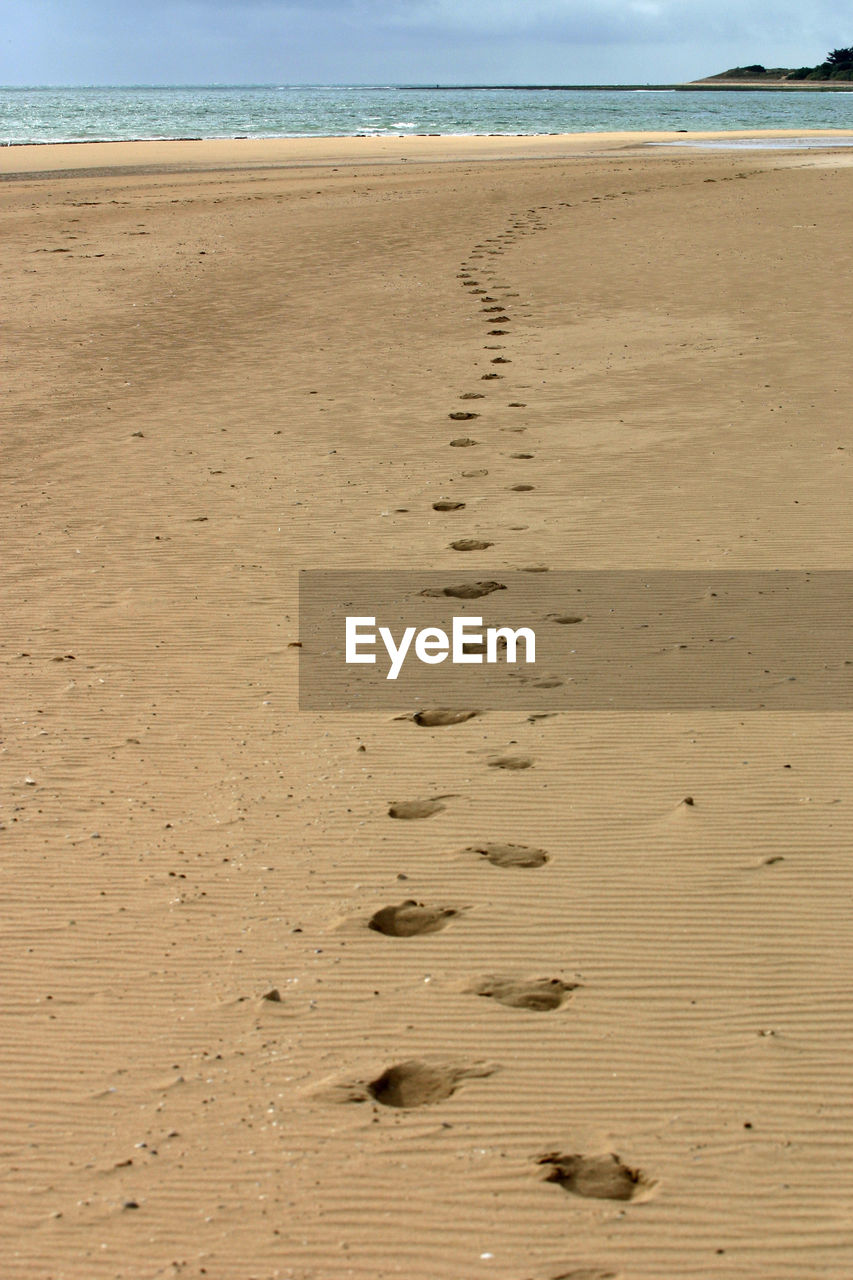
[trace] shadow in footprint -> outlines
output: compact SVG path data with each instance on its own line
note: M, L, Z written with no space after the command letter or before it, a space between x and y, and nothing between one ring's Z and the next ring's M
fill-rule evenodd
M463 852L476 854L488 861L491 865L503 868L537 868L546 864L550 859L550 855L542 849L510 843L490 842L467 847Z
M459 910L450 908L429 907L410 899L398 905L388 905L375 912L368 924L369 929L390 937L410 937L437 932L443 929L449 921L461 914Z
M500 756L489 758L487 762L489 767L507 770L525 770L531 768L535 762L531 756L522 754L507 754Z
M450 545L451 549L461 552L485 550L494 545L491 541L481 540L470 538L453 541Z
M426 818L440 812L444 811L446 806L442 801L450 796L439 797L402 802L393 802L388 809L388 816L395 819L412 820Z
M416 724L425 727L434 727L454 725L465 722L481 714L476 710L460 710L448 708L432 708L419 711L411 717Z
M493 1073L494 1067L480 1065L468 1067L438 1066L414 1059L387 1068L378 1078L367 1085L367 1092L374 1100L384 1106L399 1108L415 1108L435 1104L451 1096L463 1080L474 1077L484 1077Z
M446 597L462 599L476 599L500 590L506 590L505 585L495 581L489 580L465 583L442 588L427 588L418 593L423 597Z
M470 411L455 411L448 414L449 419L455 421L466 421L475 419L480 416L478 413Z
M621 1273L595 1268L581 1267L566 1271L561 1271L549 1276L547 1280L621 1280Z
M547 1167L546 1181L557 1183L567 1191L582 1197L626 1201L633 1199L653 1185L642 1171L623 1164L620 1157L613 1153L589 1157L577 1154L565 1155L558 1153L549 1153L539 1157L537 1164Z
M468 437L457 437L450 441L450 447L462 448L475 446L479 444L478 440Z
M558 1009L565 1003L570 993L578 988L578 983L567 983L558 978L525 980L487 975L467 988L471 994L493 999L504 1006L538 1012L546 1012Z
M465 507L465 503L461 501L443 499L432 504L433 509L440 512L448 512L462 509Z

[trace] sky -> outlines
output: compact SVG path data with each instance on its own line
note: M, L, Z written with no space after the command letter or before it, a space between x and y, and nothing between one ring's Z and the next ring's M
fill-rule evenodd
M0 85L193 84L667 83L693 79L737 65L798 66L819 63L829 49L853 44L853 11L840 0L585 0L0 0Z

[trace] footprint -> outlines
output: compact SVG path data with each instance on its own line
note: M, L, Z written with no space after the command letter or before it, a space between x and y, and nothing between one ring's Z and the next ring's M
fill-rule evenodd
M455 411L448 414L449 419L455 421L466 421L475 419L480 416L478 413L470 411Z
M510 323L510 317L504 314L505 315L490 316L488 323ZM497 308L497 310L501 310L501 308Z
M485 843L478 845L468 846L464 852L476 853L493 865L503 868L519 867L531 869L541 867L549 861L550 857L544 850L510 843Z
M504 335L508 333L509 331L501 329L491 329L487 331L489 335L495 336Z
M584 621L584 617L579 615L569 614L549 614L546 618L562 625L571 625L580 623Z
M518 485L511 486L511 490L517 492L524 492L531 491L536 487L530 484L516 484Z
M405 802L397 802L391 803L388 812L388 816L395 819L410 820L426 818L436 813L444 811L447 806L440 801L448 797L436 797Z
M483 477L488 475L488 469L476 469L474 470L468 470L461 472L462 478L476 478Z
M621 1280L621 1273L595 1268L582 1267L566 1271L562 1271L549 1277L548 1280Z
M512 459L520 460L524 459L525 460L533 459L535 455L531 453L527 452L517 452L510 455Z
M410 899L396 906L390 905L379 909L371 918L368 925L370 929L390 937L409 937L441 931L450 920L461 913L456 909L448 908L429 907Z
M489 651L489 645L485 640L477 641L464 641L462 645L462 652L465 654L476 654L487 655ZM498 636L496 640L496 648L498 652L506 652L507 648L507 639L503 636Z
M524 770L533 766L534 762L533 757L523 754L510 754L490 758L487 762L489 767L498 768L509 770Z
M461 501L450 500L442 499L432 504L433 509L437 511L444 512L459 510L465 507L465 503Z
M577 1154L565 1155L558 1153L549 1153L540 1157L536 1163L550 1168L545 1180L557 1183L567 1191L586 1198L607 1199L626 1201L636 1198L639 1193L653 1185L642 1171L624 1165L619 1156L613 1153L590 1157Z
M485 313L491 313L500 312L504 309L502 305L498 303L497 305L484 307L480 309ZM488 301L490 299L484 299L484 301Z
M567 983L558 978L525 980L487 975L470 986L467 991L482 997L491 998L508 1007L540 1012L552 1011L561 1007L565 1002L568 995L578 987L578 983Z
M389 1067L375 1080L367 1084L367 1091L371 1098L385 1106L401 1108L413 1108L436 1104L454 1094L459 1085L464 1079L491 1075L496 1068L484 1065L468 1067L439 1066L412 1059Z
M509 402L508 407L527 407L525 402Z
M428 588L418 593L423 597L448 597L462 599L476 599L499 590L506 590L505 584L490 580L458 584L454 586L442 588Z
M478 445L479 442L469 437L459 437L450 441L450 447L470 447Z
M493 542L468 538L457 540L449 544L451 549L462 552L484 550L494 545Z
M481 380L495 380L501 378L501 375L496 373L488 373L481 376Z
M460 724L477 716L481 713L476 710L458 710L447 708L433 708L422 710L414 714L412 718L418 725L426 727L434 727Z
M495 357L491 359L491 364L506 364L512 362L509 358L501 357Z
M464 393L460 396L460 399L465 400L471 400L485 398L483 393L470 392Z

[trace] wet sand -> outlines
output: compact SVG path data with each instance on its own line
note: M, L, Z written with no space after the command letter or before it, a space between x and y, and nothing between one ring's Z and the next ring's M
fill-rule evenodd
M845 151L719 153L644 146L676 135L587 135L579 138L347 140L99 145L2 149L0 163L6 301L2 596L4 933L0 1095L4 1121L0 1239L4 1277L374 1280L753 1278L841 1280L849 1274L851 996L850 717L819 713L485 713L445 724L382 713L300 713L296 706L299 568L420 568L485 579L521 568L848 568L851 549L848 272L852 161Z

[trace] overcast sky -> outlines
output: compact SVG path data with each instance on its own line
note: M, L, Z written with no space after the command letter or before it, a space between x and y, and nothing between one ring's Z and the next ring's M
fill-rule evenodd
M0 0L0 84L400 83L615 83L678 82L744 63L795 66L819 62L829 48L853 44L853 9L839 0L557 0Z

